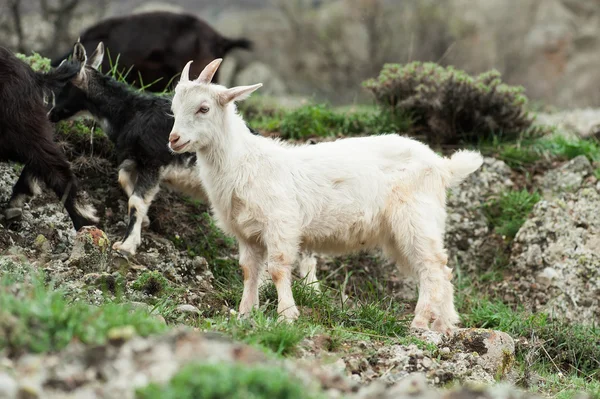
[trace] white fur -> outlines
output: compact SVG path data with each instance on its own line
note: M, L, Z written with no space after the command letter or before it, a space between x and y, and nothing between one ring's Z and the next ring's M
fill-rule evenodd
M291 291L291 267L300 251L321 252L339 254L380 247L402 268L411 269L420 279L419 297L412 326L418 328L428 328L431 321L435 330L449 332L458 320L453 301L453 288L443 241L446 214L445 207L446 188L457 184L481 166L483 157L477 152L459 151L449 159L439 156L423 143L395 134L345 139L313 145L290 145L277 140L249 134L245 123L236 112L234 101L245 98L260 85L228 89L219 85L192 82L183 77L176 89L172 107L175 120L171 138L179 137L178 145L188 143L178 151L197 151L198 171L219 226L237 238L240 245L240 262L245 278L240 313L245 314L258 304L257 288L265 259L268 271L277 288L279 301L278 311L285 319L296 319L298 313ZM197 112L201 106L210 108L207 113Z

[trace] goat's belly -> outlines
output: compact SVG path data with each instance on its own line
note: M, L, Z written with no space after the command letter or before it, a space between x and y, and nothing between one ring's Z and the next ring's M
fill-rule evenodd
M382 242L386 240L385 234L387 230L375 219L369 220L359 220L349 224L343 224L336 226L314 226L303 236L301 245L303 250L325 253L336 254L341 254L380 247Z

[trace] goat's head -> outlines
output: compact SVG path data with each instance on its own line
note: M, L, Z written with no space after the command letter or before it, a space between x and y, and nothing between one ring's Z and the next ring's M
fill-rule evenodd
M86 97L90 88L90 83L99 72L98 69L102 63L104 54L104 44L100 42L91 57L87 58L86 51L82 44L78 41L74 47L71 61L66 61L79 64L79 72L65 85L59 90L55 91L55 104L49 115L51 121L54 122L69 118L85 110Z
M263 85L259 84L227 88L221 85L211 84L212 79L223 59L216 59L206 66L197 79L190 81L189 72L192 61L188 62L182 71L180 80L175 89L175 94L172 101L172 110L175 118L173 128L169 140L169 148L176 153L191 152L199 150L221 137L225 132L225 126L228 117L236 112L234 101L244 100L253 92Z

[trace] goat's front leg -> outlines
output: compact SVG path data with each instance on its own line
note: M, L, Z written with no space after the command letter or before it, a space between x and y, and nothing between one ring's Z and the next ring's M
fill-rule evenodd
M132 194L129 198L128 204L129 218L128 226L123 241L113 243L113 249L127 254L134 255L141 242L141 230L143 221L147 214L148 209L159 190L158 172L153 170L140 171Z
M266 251L264 247L247 243L240 241L239 247L240 251L240 256L239 263L243 273L244 287L242 297L239 308L239 313L240 317L247 315L255 308L259 306L259 282L260 278L263 273L265 266Z
M278 310L279 318L288 321L292 321L298 318L299 312L295 304L292 292L292 269L297 256L296 246L280 245L283 244L280 240L278 245L268 246L267 253L267 269L276 288L278 296Z

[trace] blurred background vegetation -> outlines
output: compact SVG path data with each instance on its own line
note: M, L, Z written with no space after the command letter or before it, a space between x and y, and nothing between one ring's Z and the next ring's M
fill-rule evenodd
M414 61L432 61L444 66L453 66L474 75L496 68L506 84L523 86L534 107L574 108L600 105L600 93L595 84L600 77L600 0L246 0L174 0L167 3L137 0L3 0L0 16L0 43L13 50L28 53L33 50L51 58L67 51L83 29L106 17L158 9L186 12L199 16L224 35L232 37L244 36L256 43L253 52L235 50L224 61L222 80L225 84L241 84L259 81L265 83L261 93L275 96L282 102L304 98L336 104L369 103L373 97L360 86L363 81L377 76L386 62L404 64Z

